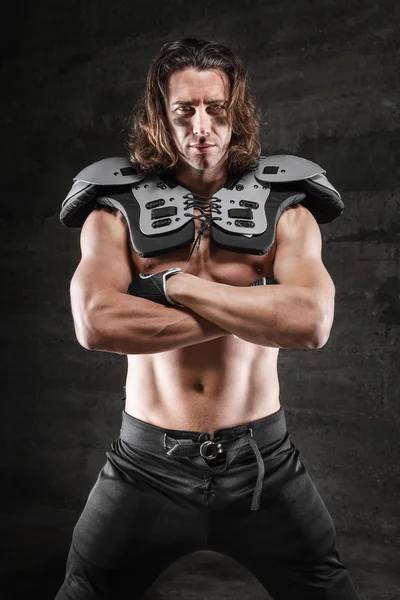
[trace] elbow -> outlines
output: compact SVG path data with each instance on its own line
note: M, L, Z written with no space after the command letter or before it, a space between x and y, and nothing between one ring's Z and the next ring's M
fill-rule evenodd
M81 346L87 350L91 350L92 351L97 350L100 346L100 342L98 333L91 320L87 319L74 319L75 332L77 340Z
M80 345L87 350L93 351L98 349L99 345L98 341L94 338L88 335L84 336L78 336L77 334L77 339Z
M323 347L328 342L332 325L333 319L333 315L322 310L319 314L318 318L313 320L312 325L309 329L306 342L306 348L313 349L319 349Z
M323 328L313 330L307 340L306 344L306 348L311 349L319 349L323 347L327 342L329 338L330 334L330 330L323 329Z
M81 346L87 350L93 351L98 349L99 347L99 341L92 333L86 332L80 332L79 335L76 331L76 336L78 341Z

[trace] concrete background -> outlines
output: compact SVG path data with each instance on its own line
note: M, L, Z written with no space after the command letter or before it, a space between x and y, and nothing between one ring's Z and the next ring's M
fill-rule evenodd
M319 351L282 350L279 366L282 389L281 400L292 436L336 523L340 556L350 570L362 600L392 600L400 598L399 374L400 300L399 262L400 68L399 49L400 13L397 2L358 0L255 0L251 3L227 2L152 2L73 0L60 4L46 0L39 3L11 3L0 42L2 94L0 98L3 129L1 216L2 327L1 480L1 588L9 600L29 597L52 599L62 580L72 530L104 459L109 443L118 434L126 364L126 357L83 350L74 337L69 302L69 282L80 258L79 231L66 229L59 222L59 208L76 174L88 164L105 157L124 154L124 122L142 88L149 61L164 42L190 36L216 40L233 48L244 60L264 115L264 153L293 153L323 165L331 181L341 192L347 209L337 222L323 227L324 261L337 287L336 319L328 344ZM149 591L145 598L268 598L268 594L246 570L222 555L204 552L188 556L165 572Z

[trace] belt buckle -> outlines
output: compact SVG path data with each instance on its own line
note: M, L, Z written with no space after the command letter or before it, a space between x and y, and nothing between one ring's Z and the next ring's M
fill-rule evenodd
M222 444L209 440L202 443L200 447L200 454L204 459L212 460L216 458L219 454L223 452ZM207 453L211 450L211 454Z

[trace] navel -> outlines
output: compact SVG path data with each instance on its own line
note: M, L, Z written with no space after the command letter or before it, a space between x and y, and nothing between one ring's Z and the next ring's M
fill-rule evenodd
M201 382L196 382L194 385L194 389L197 391L204 391L205 387Z

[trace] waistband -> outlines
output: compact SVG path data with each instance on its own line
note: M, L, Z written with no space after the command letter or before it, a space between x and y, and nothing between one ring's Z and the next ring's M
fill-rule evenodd
M281 406L277 412L257 420L229 428L217 429L212 440L209 432L203 432L169 429L164 428L145 422L130 415L123 409L122 414L122 423L120 433L121 439L127 443L140 449L170 456L178 459L183 458L189 458L200 467L204 467L204 461L212 468L213 460L225 458L225 464L212 469L214 473L223 472L232 462L243 447L249 445L255 453L258 465L258 475L250 510L259 510L261 494L265 470L259 447L276 442L286 434L287 430L284 411Z

